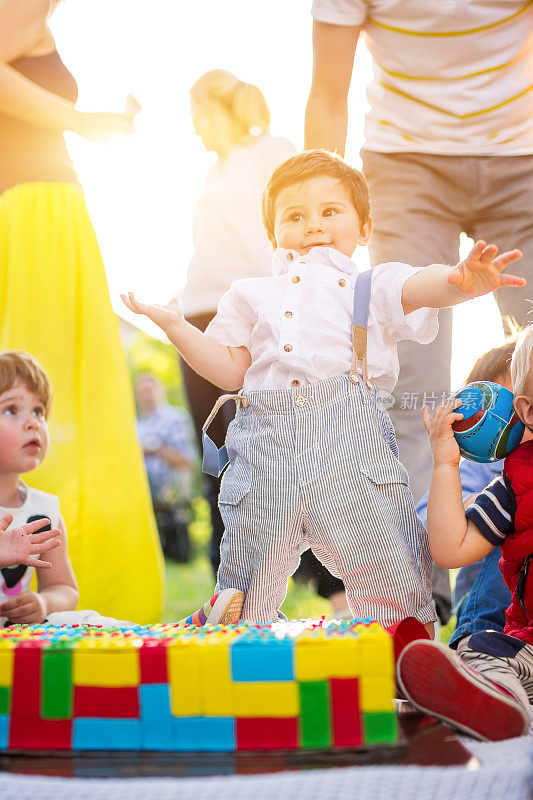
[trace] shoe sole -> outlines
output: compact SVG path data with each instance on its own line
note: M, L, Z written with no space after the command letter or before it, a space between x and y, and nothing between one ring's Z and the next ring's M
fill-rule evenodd
M206 624L213 625L227 625L236 624L240 619L244 601L244 593L238 590L226 589L221 592L212 608L206 621Z
M466 667L457 664L457 656L446 647L437 643L423 642L413 642L404 649L398 661L397 674L398 683L408 700L417 708L430 716L434 716L478 739L496 741L525 735L529 729L529 719L524 709L514 700L484 682L478 681L474 673L470 675Z

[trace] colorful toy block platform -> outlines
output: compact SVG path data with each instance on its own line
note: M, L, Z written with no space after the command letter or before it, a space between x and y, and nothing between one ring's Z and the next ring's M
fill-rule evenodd
M114 629L91 626L15 626L0 630L0 750L93 751L243 751L359 747L397 742L397 730L393 702L395 682L392 637L375 622L354 620L340 623L304 621L258 626L203 627L168 625Z

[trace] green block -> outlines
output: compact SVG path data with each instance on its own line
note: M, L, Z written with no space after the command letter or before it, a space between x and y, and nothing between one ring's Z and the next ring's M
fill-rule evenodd
M396 715L395 712L364 712L363 718L364 744L396 743L398 736Z
M69 719L72 715L72 653L61 648L44 650L42 661L41 706L41 711L43 719Z
M299 682L300 702L300 731L302 748L322 748L331 746L332 740L331 732L329 686L326 681Z
M0 689L0 715L6 715L10 714L10 707L11 691L10 687L6 687L2 686Z

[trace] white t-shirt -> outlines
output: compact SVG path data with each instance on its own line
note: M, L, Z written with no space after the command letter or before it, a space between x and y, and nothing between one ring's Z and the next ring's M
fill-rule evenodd
M30 488L20 481L19 485L25 496L22 505L14 508L0 507L0 517L9 512L13 517L13 521L9 527L10 529L45 516L50 520L52 528L57 528L59 523L60 509L58 497L36 489ZM0 604L12 597L30 590L31 581L35 568L24 565L1 568L0 587ZM0 628L6 621L6 617L0 617Z
M521 155L533 153L533 5L525 0L366 0L313 0L312 13L315 20L336 25L361 26L366 43L373 57L374 78L367 91L370 107L365 126L366 148L380 152L424 152L438 154L495 155Z
M251 353L252 363L245 375L244 390L263 389L285 389L295 385L309 384L350 371L352 348L351 341L354 289L358 269L350 258L331 248L314 247L304 256L299 256L295 251L278 248L273 256L273 276L236 281L220 301L217 313L206 330L208 336L227 346L245 346ZM423 308L405 315L401 303L402 288L405 281L420 270L406 264L390 262L373 268L367 339L368 378L380 389L392 391L399 373L397 341L409 339L425 344L433 340L438 332L438 309Z
M186 316L214 312L221 297L236 279L269 274L273 247L269 242L261 221L260 208L261 194L268 178L275 167L295 153L295 147L286 139L263 134L252 138L248 144L234 148L224 162L217 161L207 175L204 191L195 205L193 223L194 253L189 265L186 285L180 297L181 306Z

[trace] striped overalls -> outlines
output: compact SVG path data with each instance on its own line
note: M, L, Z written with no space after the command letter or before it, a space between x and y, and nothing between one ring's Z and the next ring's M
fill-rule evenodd
M216 591L232 587L245 591L243 620L265 623L275 620L286 593L288 577L296 570L301 553L309 547L331 572L343 580L351 613L362 618L369 616L388 626L410 615L425 623L436 619L430 584L431 562L426 532L416 513L405 467L400 462L390 418L377 404L376 390L366 378L366 330L370 292L370 272L359 275L355 289L353 356L350 375L339 375L311 384L283 390L256 390L243 394L226 396L238 400L237 415L230 425L219 465L215 445L204 435L204 467L221 468L227 454L230 464L223 477L218 501L225 529ZM357 362L362 361L363 377L357 376ZM204 426L204 433L216 410L217 405Z

